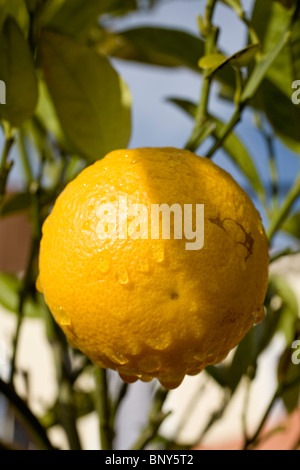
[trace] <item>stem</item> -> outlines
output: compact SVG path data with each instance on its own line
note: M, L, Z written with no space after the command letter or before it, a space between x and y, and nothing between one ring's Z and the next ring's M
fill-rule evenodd
M169 416L170 412L166 413L162 413L162 408L168 395L168 391L161 386L156 393L154 399L151 411L149 417L149 423L144 429L141 434L141 435L131 449L134 450L143 450L147 445L150 442L155 438L162 423L165 419Z
M20 151L19 153L23 167L25 177L26 177L27 184L28 188L33 180L33 176L29 161L25 143L25 137L24 132L21 128L19 131L19 136L18 143Z
M282 394L300 384L300 374L299 376L288 382L283 383L279 384L270 402L256 431L251 438L247 439L244 446L243 450L247 450L249 447L253 447L256 443L261 432L268 418L270 413L274 406L276 402L282 395Z
M40 423L36 417L31 411L26 404L16 393L11 386L6 383L0 378L0 391L7 399L13 408L17 415L19 417L26 427L26 428L31 435L34 441L38 446L42 450L54 450L54 448L49 440L45 430Z
M95 373L96 383L96 408L98 412L99 418L101 450L113 450L113 444L114 432L110 424L110 406L108 394L107 371L104 369L96 367Z
M203 81L201 90L201 94L195 114L195 124L191 135L185 147L188 150L195 151L200 144L199 137L203 124L207 121L208 115L207 111L212 79L213 77L209 76L209 70L206 70L203 74ZM212 25L212 17L217 0L208 0L205 10L203 22L202 34L205 38L205 55L209 55L215 51L219 32L218 28Z
M9 381L10 384L13 385L15 373L16 373L16 361L18 348L21 329L23 319L24 315L24 305L28 288L30 284L32 268L35 255L35 243L32 241L31 251L26 271L22 285L19 295L19 302L18 313L17 311L18 316L17 325L15 335L13 341L13 353L11 361L11 365Z
M11 136L6 136L0 164L0 203L1 203L5 193L8 176L13 164L13 162L8 163L8 158L11 150L14 143L14 138Z
M226 139L233 130L239 121L240 121L242 112L245 106L245 103L241 103L236 106L236 107L235 111L232 117L228 123L224 125L219 135L219 138L214 144L211 148L206 155L206 158L212 158L212 157L215 153L222 145Z
M285 220L287 216L288 216L292 206L300 194L300 177L299 175L283 203L280 209L275 212L270 224L267 234L270 244L276 232L280 229L282 224Z

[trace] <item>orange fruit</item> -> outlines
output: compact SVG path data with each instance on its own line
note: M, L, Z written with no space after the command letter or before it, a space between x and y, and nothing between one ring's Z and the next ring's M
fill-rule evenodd
M156 378L167 388L176 388L187 374L196 375L208 365L221 362L251 328L264 317L263 304L267 287L268 271L268 245L260 216L247 194L228 173L213 163L190 152L173 148L143 148L139 149L113 151L104 158L87 168L69 184L58 198L51 213L44 224L40 252L38 284L53 315L72 345L82 351L96 364L102 367L116 369L125 382L133 382L139 379L146 381ZM177 222L180 210L170 218L170 236L163 235L162 226L153 238L150 212L163 204L182 208L182 224ZM185 230L184 207L192 208L193 231L197 233L198 241L191 238L191 226L187 237ZM202 239L204 226L204 244Z

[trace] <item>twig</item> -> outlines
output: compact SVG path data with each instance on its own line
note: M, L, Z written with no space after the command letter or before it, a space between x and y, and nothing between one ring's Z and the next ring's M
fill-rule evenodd
M11 150L14 143L14 138L11 136L6 136L0 164L0 204L5 194L6 186L9 173L13 165L13 162L8 162L8 158Z
M199 135L202 127L208 119L207 111L210 92L212 79L209 75L209 70L206 70L203 74L203 81L201 91L201 95L195 113L195 124L191 135L184 148L195 151L200 144ZM205 9L203 21L202 35L205 39L205 55L209 55L215 51L219 32L218 28L212 25L212 17L217 0L208 0Z
M0 379L0 392L6 397L13 408L17 415L25 425L27 430L31 435L35 442L41 450L55 450L49 439L47 435L45 430L36 417L28 407L24 401L20 398L11 386Z
M147 445L150 442L156 437L159 429L164 420L169 416L171 412L163 413L162 408L168 395L168 391L161 386L157 391L155 395L149 417L149 424L145 427L140 436L133 446L131 450L143 450Z
M243 450L246 450L255 446L258 440L260 434L277 400L287 391L293 388L300 383L300 375L289 382L283 382L279 384L260 422L257 429L251 438L248 438L245 443Z
M108 394L107 371L104 369L96 367L95 371L96 385L96 407L99 417L99 428L101 444L101 450L112 450L113 446L114 433L111 427L110 422L110 406Z

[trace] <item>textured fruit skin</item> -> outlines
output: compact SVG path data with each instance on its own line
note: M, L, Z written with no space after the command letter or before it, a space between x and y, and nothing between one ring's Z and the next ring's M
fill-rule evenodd
M55 319L64 331L71 344L82 351L95 363L103 367L116 369L125 382L133 382L138 379L149 381L156 376L165 388L177 388L186 374L195 375L208 365L221 362L232 348L236 346L253 325L264 319L263 305L268 281L268 244L259 214L248 196L229 174L210 161L183 150L172 148L144 148L140 149L114 151L82 172L59 196L51 213L44 224L40 252L38 285ZM197 251L185 250L186 240L118 239L101 240L97 234L98 212L101 205L118 201L120 196L127 196L129 205L137 202L150 208L150 204L204 204L204 247Z

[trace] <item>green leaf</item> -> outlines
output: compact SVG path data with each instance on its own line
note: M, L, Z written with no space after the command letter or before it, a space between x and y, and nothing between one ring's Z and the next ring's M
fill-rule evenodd
M63 0L53 0L49 2L42 13L40 21L41 25L48 28L74 37L78 37L88 30L92 24L96 23L99 16L105 13L110 13L116 10L119 11L126 11L133 10L137 7L136 0Z
M27 192L20 192L22 193L18 193L11 196L5 201L0 210L0 214L2 217L11 215L18 212L23 211L29 208L30 207L32 198L31 199L31 194Z
M4 22L8 16L13 17L18 24L22 31L27 35L29 28L29 15L26 6L25 0L0 0L0 30L2 27Z
M108 55L126 60L134 61L152 65L168 67L187 67L195 71L200 72L198 65L199 58L204 55L204 42L198 37L186 32L174 29L170 29L151 27L141 27L122 31L115 34L107 35L105 40L99 44L98 50ZM233 70L226 68L217 74L217 78L222 82L234 87L235 79Z
M212 69L207 77L210 77L223 67L228 64L240 68L246 66L253 60L255 56L258 52L260 48L260 44L251 44L243 49L226 58L221 54L214 54L206 56L199 61L200 68L202 62L202 68L213 68ZM221 60L221 56L223 56L223 60ZM203 64L207 66L203 67ZM212 65L209 67L210 63Z
M19 304L20 300L20 292L22 283L18 278L13 275L5 273L0 273L0 303L4 308L13 313L18 313ZM38 293L36 299L28 295L24 302L24 316L31 318L41 318L44 314L46 308L43 300L43 296Z
M216 69L226 60L227 60L226 56L220 53L215 53L207 55L206 55L200 58L198 62L199 67L206 70L207 69Z
M278 366L278 371L277 371L279 383L292 381L298 377L300 373L299 365L292 362L292 357L293 351L289 345L281 356ZM300 384L293 387L289 390L284 391L281 396L286 409L290 415L298 406L300 394Z
M263 49L263 54L267 55L276 45L280 39L283 33L291 22L292 12L287 10L278 2L272 0L256 1L252 19L253 25L261 40ZM289 40L286 45L278 55L270 67L266 75L269 80L281 90L290 98L291 96L291 82L299 78L300 66L299 48L300 34L300 18L289 27L291 34Z
M46 82L58 117L65 135L80 155L84 156L91 162L103 157L111 150L127 146L130 135L130 111L131 101L130 94L125 84L115 71L106 57L97 54L88 48L75 42L67 37L48 31L44 31L41 40L41 51L42 65Z
M61 149L66 153L75 153L76 149L67 138L63 130L55 108L47 87L43 80L39 80L39 98L35 115L44 128L56 139ZM44 142L41 143L44 145Z
M245 146L235 133L231 133L223 143L223 148L229 157L232 161L237 167L246 177L249 182L255 191L259 193L260 195L264 195L265 191L259 175L255 165L251 156ZM213 118L217 124L216 129L216 137L220 133L224 123L223 123L215 118Z
M0 37L0 79L4 81L6 85L6 104L0 105L0 118L9 122L12 127L18 127L27 119L33 115L37 102L38 95L37 86L37 82L32 55L22 32L14 19L9 16L4 24Z
M264 111L277 136L292 150L300 156L300 135L299 131L300 113L300 106L295 106L292 102L290 97L288 98L278 87L268 80L264 80L256 96L255 105L256 106Z
M249 153L239 138L233 133L228 137L223 144L223 148L231 160L246 177L249 182L254 189L256 191L260 194L264 194L264 189L260 177ZM177 105L191 116L195 117L196 109L196 105L190 101L178 99L170 98L169 101ZM210 116L210 120L214 122L216 125L214 132L215 137L217 138L223 126L222 122L214 116Z
M281 276L272 274L270 277L270 284L274 290L274 293L277 297L277 301L279 301L279 306L281 313L277 328L280 331L284 333L286 340L288 346L293 340L295 333L295 329L297 324L299 308L297 298L294 291L286 280Z
M290 37L290 33L285 31L274 48L256 64L246 85L243 91L241 98L241 102L244 102L251 98L253 98L259 87L266 76L271 66L288 42Z
M114 44L111 40L106 51L103 44L104 52L123 59L133 60L149 64L160 65L170 67L185 66L197 71L199 71L198 66L198 60L204 53L204 44L201 39L191 34L184 31L151 27L143 27L126 30L118 33Z
M238 14L242 14L243 12L242 6L241 5L240 0L221 0L223 3L235 10Z
M298 213L294 213L282 226L281 229L286 232L299 239L300 241L300 212L296 212Z
M272 1L276 1L282 4L284 7L289 9L296 5L297 1L298 0L274 0Z

